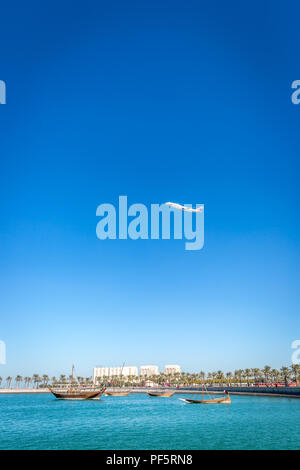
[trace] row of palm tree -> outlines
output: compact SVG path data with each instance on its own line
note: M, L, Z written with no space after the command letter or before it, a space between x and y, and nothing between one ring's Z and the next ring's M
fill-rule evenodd
M246 384L248 385L258 383L283 383L286 385L292 381L296 383L300 382L300 364L293 364L289 367L282 367L278 370L266 365L263 369L255 368L238 369L233 372L224 372L220 370L206 373L203 370L198 373L188 373L186 372L176 373L172 375L163 373L146 377L141 376L107 377L98 377L96 381L110 383L115 386L124 386L145 385L150 382L161 385L168 383L174 386L184 386L203 384L211 385L218 384L225 384L229 385L234 384Z
M267 365L263 369L255 368L238 369L233 372L224 372L220 370L206 373L203 370L198 373L192 373L184 372L172 374L161 373L158 375L146 376L128 376L98 377L96 382L109 384L115 386L143 386L150 382L158 384L169 384L175 386L185 386L203 384L207 384L211 385L218 384L225 384L229 385L234 384L245 384L249 385L261 382L267 383L271 382L278 383L282 382L286 385L292 381L296 383L300 382L300 364L293 364L289 367L282 366L279 370L274 369ZM33 373L33 377L17 375L14 379L10 375L4 380L0 376L0 388L3 382L7 388L11 388L13 381L16 388L20 388L22 383L25 388L31 388L46 387L51 384L55 386L71 383L73 376L60 375L58 378L54 377L50 378L47 374L41 376ZM77 379L80 384L89 385L93 383L92 377L79 377L78 375Z
M50 378L47 374L41 376L38 374L33 374L32 378L28 376L23 377L20 375L18 375L14 378L9 375L6 379L0 378L0 388L4 384L6 388L12 388L13 382L16 388L21 388L22 383L24 388L35 388L46 387L51 384L52 385L58 385L70 383L72 380L72 376L60 375L59 378L54 377ZM78 381L83 384L89 384L93 383L91 376L86 378L82 377L77 377Z

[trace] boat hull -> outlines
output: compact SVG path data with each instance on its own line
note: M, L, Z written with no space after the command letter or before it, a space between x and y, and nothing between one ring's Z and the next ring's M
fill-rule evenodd
M101 397L105 390L106 389L97 390L89 392L83 392L85 391L77 392L70 392L72 391L64 392L57 392L52 389L50 389L51 393L58 399L77 400L95 399Z
M105 394L105 396L128 396L130 393L130 391L124 392L110 392L106 391Z
M171 397L173 396L175 392L148 392L148 395L151 397Z
M231 402L231 400L229 396L228 396L224 398L213 399L205 400L184 399L181 399L187 403L192 404L230 404Z

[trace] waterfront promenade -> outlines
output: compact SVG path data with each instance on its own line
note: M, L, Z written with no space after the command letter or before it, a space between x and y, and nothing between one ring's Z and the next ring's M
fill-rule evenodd
M226 390L233 395L243 395L266 396L280 396L285 397L300 398L300 387L252 387L207 387L208 393L221 394ZM181 389L181 393L202 393L202 389L197 387L197 391L194 389L189 388L185 389Z
M3 394L42 394L49 393L51 392L47 389L39 388L41 389L27 388L3 388L1 389L0 390L0 395Z
M265 396L270 396L294 398L300 398L300 387L277 387L279 388L271 387L208 387L204 393L221 394L226 390L232 395ZM37 389L31 388L4 388L0 390L0 394L48 394L51 392L46 388L41 388ZM131 393L146 393L160 390L160 388L144 388L140 387L132 388L131 387L117 388L110 387L109 391L121 391L130 390ZM203 394L201 387L184 387L177 389L169 388L177 394Z

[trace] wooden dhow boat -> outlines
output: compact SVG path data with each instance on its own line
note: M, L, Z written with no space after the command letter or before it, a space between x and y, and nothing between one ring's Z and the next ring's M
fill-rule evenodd
M202 396L202 400L190 399L187 398L181 399L187 403L192 404L231 404L231 400L228 392L225 392L225 397L220 398L216 398L204 399Z
M175 392L173 391L158 391L156 392L147 392L150 397L171 397L173 396Z
M58 389L49 386L48 388L53 395L58 399L79 400L91 399L95 399L100 398L105 391L105 387L96 388L92 387L86 388L79 383L74 380L74 366L73 364L72 369L71 383L64 388L58 388Z
M130 393L130 391L110 391L106 390L105 395L106 396L128 396Z
M55 390L53 388L49 387L49 389L54 396L59 399L67 399L78 400L93 399L100 398L102 394L103 394L105 390L104 388L99 390L78 390L70 388L65 391Z
M127 396L130 394L131 390L123 390L125 391L119 390L109 390L107 389L105 393L105 396ZM120 379L122 380L123 373L123 369L125 364L125 362L124 360L122 367L121 365L121 370ZM114 388L113 386L112 388Z

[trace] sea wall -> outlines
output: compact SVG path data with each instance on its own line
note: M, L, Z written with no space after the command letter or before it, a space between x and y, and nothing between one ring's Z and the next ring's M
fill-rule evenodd
M296 398L300 398L300 387L249 387L208 387L207 389L208 393L212 392L216 394L223 394L225 389L233 395L244 395L267 396L276 396ZM48 389L16 388L0 388L0 394L41 394L50 393ZM178 389L171 389L177 394L202 394L202 387L181 387ZM128 387L120 389L114 388L110 388L110 390L129 390L133 393L145 393L157 390L160 388Z
M50 393L48 389L41 389L23 388L0 388L0 394L33 394Z
M260 395L277 396L300 397L300 387L254 387L230 387L226 386L224 387L209 387L206 389L210 392L223 393L224 390L226 390L232 394L247 395ZM190 388L180 388L181 392L185 391L190 393L195 392L193 393L198 393L202 391L200 387L195 388L188 387Z

